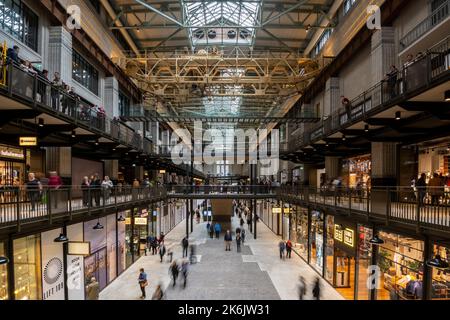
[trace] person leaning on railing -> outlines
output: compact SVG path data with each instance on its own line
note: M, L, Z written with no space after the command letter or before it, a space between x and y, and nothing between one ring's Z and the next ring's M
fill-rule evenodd
M34 173L29 173L28 176L28 181L26 184L26 189L28 198L31 204L31 211L34 212L36 208L36 204L38 203L42 190L42 186L40 182L36 178Z

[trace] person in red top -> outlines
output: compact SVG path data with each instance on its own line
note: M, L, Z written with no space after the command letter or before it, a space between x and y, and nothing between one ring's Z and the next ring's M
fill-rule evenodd
M57 190L61 188L63 184L62 181L61 177L59 177L56 171L51 171L49 174L48 188L49 188L48 192L50 192L50 200L53 205L54 208L57 208L58 197L59 193Z
M291 259L289 258L291 258L292 244L290 240L289 239L286 243L286 254L287 258Z

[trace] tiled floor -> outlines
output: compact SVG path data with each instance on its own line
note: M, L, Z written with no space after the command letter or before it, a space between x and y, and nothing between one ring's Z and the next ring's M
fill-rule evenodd
M178 282L176 287L172 288L168 270L170 264L166 261L160 264L158 256L151 256L143 257L100 293L100 300L134 300L140 298L140 291L137 281L140 267L144 267L149 276L149 285L147 289L147 299L150 299L158 283L163 285L167 299L204 299L215 300L232 299L255 300L269 300L281 299L294 300L298 299L297 289L299 276L303 275L306 279L308 287L306 299L311 299L312 284L318 275L313 270L297 256L293 254L291 260L280 260L277 247L279 239L262 223L258 223L258 239L254 240L252 235L247 231L247 240L240 253L236 253L236 244L233 243L232 252L225 252L224 247L223 234L220 239L211 239L207 236L205 222L194 226L194 232L191 236L191 241L196 243L199 263L190 266L188 284L184 290ZM172 247L174 252L174 259L180 260L181 256L181 247L180 243L185 233L184 221L166 236L166 245ZM322 299L335 300L343 300L342 296L325 281L321 280Z

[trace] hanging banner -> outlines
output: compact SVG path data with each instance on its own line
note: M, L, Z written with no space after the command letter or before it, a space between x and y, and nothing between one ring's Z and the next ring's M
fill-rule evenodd
M64 289L64 275L63 244L61 243L54 242L54 239L58 237L61 233L61 229L57 229L42 233L41 234L41 239L42 271L42 282L43 300L65 300Z

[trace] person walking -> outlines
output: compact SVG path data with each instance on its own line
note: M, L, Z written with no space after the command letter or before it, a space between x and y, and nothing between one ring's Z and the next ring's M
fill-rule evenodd
M320 300L320 280L318 276L315 281L315 284L312 292L313 294L314 299L316 300Z
M189 242L187 238L188 237L184 237L182 241L183 254L182 256L183 258L188 257L188 254Z
M422 173L420 178L418 179L416 183L416 187L418 195L418 201L419 207L422 207L424 204L424 199L426 195L426 189L427 185L426 181L426 177L425 173Z
M245 222L244 219L243 220L241 213L240 216L241 217L240 220L240 225L242 229L243 227Z
M90 186L90 182L88 177L86 175L83 179L81 186L82 194L82 199L83 205L84 207L88 207L90 202L89 197L90 199L90 192L89 190Z
M214 232L215 228L213 224L211 223L210 227L209 228L210 237L212 240L214 236Z
M183 260L181 266L181 272L183 279L183 288L186 288L187 283L187 279L189 270L189 261L187 260Z
M176 261L173 261L169 268L169 274L171 275L173 282L173 287L177 286L176 285L176 281L178 277L179 273L179 269Z
M225 244L225 251L231 251L231 247L232 237L231 233L228 229L227 231L224 238Z
M95 203L96 206L100 206L101 185L101 181L98 174L95 174L92 179L91 184L91 195L94 199Z
M146 297L146 288L148 285L147 275L144 271L144 268L141 268L140 271L139 278L138 276L138 281L142 294L140 298L143 299L147 298Z
M166 252L166 248L164 244L164 242L160 242L159 247L160 262L162 263L163 261L164 256Z
M431 205L439 205L440 190L441 182L438 174L434 172L433 177L429 182L428 185L429 193L431 196Z
M246 243L245 242L246 233L245 229L242 229L241 234L242 244Z
M105 204L107 203L109 199L113 189L114 185L112 181L110 180L109 176L105 176L104 179L101 184L101 188L103 192L103 200Z
M236 237L239 233L240 236L241 232L241 228L237 227L236 230Z
M219 239L221 231L221 227L220 223L216 223L215 226L215 230L216 238Z
M97 300L99 299L99 295L100 289L99 284L94 276L90 280L90 282L86 287L87 300Z
M299 300L304 300L304 296L306 295L307 289L305 278L302 276L300 276L300 280L298 288L299 298Z
M287 258L291 259L292 243L289 239L286 243L286 254Z
M282 239L279 243L279 249L280 255L280 259L284 259L285 257L284 253L286 248L285 242Z
M36 207L36 203L39 201L41 189L41 185L39 181L35 178L35 174L33 173L29 173L28 176L28 181L26 184L27 195L29 200L30 200L31 206L31 212L35 211Z
M236 233L236 238L237 252L240 253L241 251L241 236L239 232L237 235Z
M153 295L152 296L152 300L163 300L164 298L164 294L162 288L160 284L159 283Z
M158 243L156 237L154 236L152 236L151 243L152 255L158 254L157 253Z
M61 177L59 177L56 171L51 171L49 174L49 178L48 185L50 193L50 198L52 206L56 209L57 207L60 196L60 191L58 190L62 187L63 183Z

